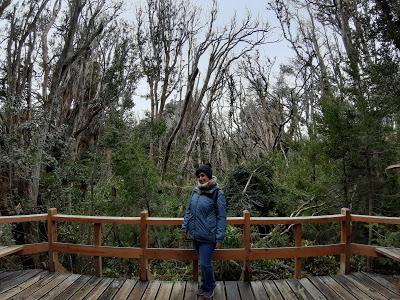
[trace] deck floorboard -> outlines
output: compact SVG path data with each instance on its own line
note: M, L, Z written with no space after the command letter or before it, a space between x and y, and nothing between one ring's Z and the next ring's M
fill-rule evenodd
M272 300L284 300L281 293L273 281L263 281L263 284L266 291L268 297Z
M354 278L360 282L365 286L369 286L373 288L378 291L381 294L389 299L400 299L400 296L379 283L372 279L364 273L355 273L351 275L348 276L354 276Z
M114 296L112 299L117 300L123 300L127 299L129 295L132 291L137 282L138 281L134 280L126 279L123 284L118 291Z
M179 282L174 282L170 298L170 300L183 300L183 297L185 293L185 288L186 284L185 282L181 282L177 281Z
M78 275L79 277L69 286L61 293L57 296L57 300L66 300L68 299L78 291L92 278L91 276L83 275Z
M51 273L40 270L27 270L15 272L0 271L0 299L32 299L49 300L53 299L70 300L82 299L101 300L109 299L120 300L142 300L149 299L166 300L203 299L196 296L197 283L180 281L175 282L167 281L153 281L145 282L128 279L99 278L94 276L62 273ZM329 299L361 300L374 299L380 300L391 299L400 299L400 287L383 276L367 273L355 273L345 276L338 275L334 276L308 277L300 279L273 280L255 281L248 283L237 281L217 281L213 300L248 300L275 299L279 300L288 299L316 299L320 300Z

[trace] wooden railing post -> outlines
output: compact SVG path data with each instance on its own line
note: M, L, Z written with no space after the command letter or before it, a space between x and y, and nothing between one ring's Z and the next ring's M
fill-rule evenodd
M55 208L52 208L48 209L47 225L48 243L48 257L49 255L48 267L50 272L54 272L56 268L56 264L58 263L58 254L55 252L53 252L53 243L57 241L57 225L55 221L53 221L52 217L57 214L57 209Z
M101 223L95 223L94 226L94 245L97 246L101 246L102 242L102 234ZM95 256L95 266L96 276L101 277L102 275L102 257L100 256Z
M249 255L251 250L251 246L250 227L250 213L248 210L244 210L243 213L244 222L243 229L243 246L247 255ZM244 260L243 264L242 275L242 280L246 281L247 282L251 281L251 275L250 264L248 260Z
M140 231L140 244L142 251L142 256L140 260L140 267L139 265L140 272L139 276L141 281L146 281L150 278L148 278L148 273L149 269L148 260L145 256L147 247L148 249L148 228L147 224L148 212L147 210L141 212Z
M351 255L350 251L351 233L351 222L350 209L346 208L342 208L341 210L341 214L345 216L345 220L341 222L341 243L345 243L345 248L344 252L340 256L340 274L345 275L350 273L350 259Z
M302 225L300 224L295 224L294 227L294 231L295 247L301 247L302 245ZM296 257L295 260L295 278L301 278L302 274L302 260L300 257Z
M193 260L192 263L192 281L194 282L198 282L199 270L198 260Z

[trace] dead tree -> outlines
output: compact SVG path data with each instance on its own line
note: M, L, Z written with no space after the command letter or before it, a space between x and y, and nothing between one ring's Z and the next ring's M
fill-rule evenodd
M150 101L150 119L152 124L163 120L163 114L167 101L176 94L177 89L182 80L183 76L184 64L182 56L183 47L185 46L189 38L197 32L198 10L189 1L185 0L176 1L170 0L154 1L156 0L147 0L145 9L139 9L136 15L137 24L136 39L138 47L141 64L141 68L148 85L149 91L148 97ZM153 139L150 144L150 157L154 156L157 147L156 143ZM186 87L190 90L190 82ZM190 74L187 80L190 81ZM160 142L159 149L162 146Z
M196 93L194 100L193 111L198 112L202 111L199 116L195 121L194 130L187 147L184 161L182 166L181 173L185 173L195 144L198 136L199 130L214 100L220 89L224 86L223 81L227 71L231 65L244 55L252 51L257 47L267 42L269 30L268 26L263 25L256 21L252 21L250 16L248 16L239 24L235 17L233 18L229 26L219 31L213 31L211 22L210 30L211 34L209 55L207 59L208 63L206 74L204 74L204 80L199 89L200 93ZM201 107L205 98L206 92L209 92L203 108Z

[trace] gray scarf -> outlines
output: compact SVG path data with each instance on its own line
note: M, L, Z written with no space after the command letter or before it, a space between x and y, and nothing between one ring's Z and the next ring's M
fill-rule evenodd
M203 184L200 184L198 181L198 188L201 190L206 191L211 189L215 187L216 185L217 187L217 179L214 175L211 179L207 182Z

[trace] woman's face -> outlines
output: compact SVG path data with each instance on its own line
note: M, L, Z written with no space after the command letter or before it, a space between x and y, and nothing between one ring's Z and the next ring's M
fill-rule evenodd
M205 173L201 172L197 177L200 184L203 184L209 181L210 179Z

